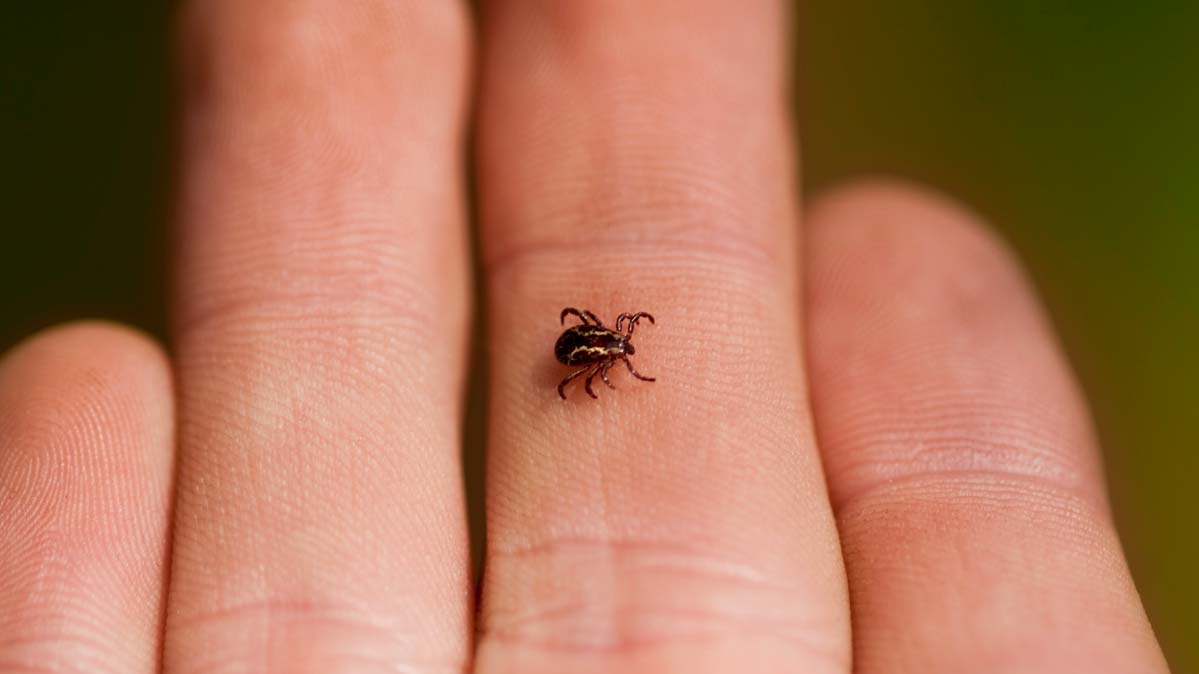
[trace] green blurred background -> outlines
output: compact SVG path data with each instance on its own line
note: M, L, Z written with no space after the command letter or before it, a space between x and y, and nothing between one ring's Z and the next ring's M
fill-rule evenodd
M1086 3L918 1L869 3L806 0L797 20L799 116L803 134L806 187L815 190L852 175L890 173L925 181L954 194L988 217L1022 255L1044 295L1091 400L1105 445L1118 520L1140 590L1176 672L1199 672L1199 489L1199 356L1199 72L1199 2ZM8 3L0 33L0 349L46 324L81 316L112 317L163 335L165 222L168 218L171 163L165 2L129 1L118 3ZM480 439L477 404L468 438Z

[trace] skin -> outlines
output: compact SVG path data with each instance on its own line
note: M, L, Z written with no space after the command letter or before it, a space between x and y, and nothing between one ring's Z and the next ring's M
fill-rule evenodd
M52 329L13 349L0 367L0 671L202 674L289 672L522 673L1166 672L1112 526L1087 410L1034 297L1013 258L970 213L923 189L889 183L855 183L813 200L801 219L788 99L786 3L654 0L484 2L477 16L453 2L190 1L179 14L181 145L171 354L122 327L90 323ZM492 353L484 576L472 580L458 454L470 298L464 176L475 172ZM607 315L644 307L659 321L637 335L638 359L660 381L564 403L553 390L565 372L550 353L567 303ZM473 167L464 162L468 125L478 142Z

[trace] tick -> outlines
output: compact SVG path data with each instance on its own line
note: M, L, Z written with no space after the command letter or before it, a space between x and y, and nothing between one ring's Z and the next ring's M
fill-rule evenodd
M561 311L560 321L563 325L567 315L577 316L583 323L566 329L557 340L555 347L555 356L562 364L582 367L566 376L557 387L561 399L566 399L564 388L569 382L582 375L587 374L584 389L593 398L599 398L590 387L596 374L611 388L615 389L608 377L608 370L622 360L633 376L640 380L654 382L655 378L643 376L634 369L628 357L635 354L635 349L630 340L638 321L643 318L654 324L654 317L645 312L623 313L618 316L614 330L606 327L591 311L566 308Z

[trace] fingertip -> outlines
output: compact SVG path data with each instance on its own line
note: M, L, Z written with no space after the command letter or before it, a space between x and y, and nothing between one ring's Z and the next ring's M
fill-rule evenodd
M989 274L988 282L1023 280L1021 265L1010 248L984 220L980 215L949 195L917 183L895 178L872 177L851 181L818 195L808 208L805 226L807 236L823 259L832 254L852 252L871 255L880 263L903 258L913 266L926 268L930 275L946 276L968 270L971 275ZM882 266L880 272L893 271L891 266ZM860 271L871 273L871 267Z
M102 320L80 320L47 328L24 339L0 357L0 389L60 395L64 403L72 397L88 393L128 404L145 413L144 417L158 425L169 425L172 415L171 374L168 360L161 346L149 335L129 326ZM21 386L5 386L12 379L20 380Z
M104 321L88 320L54 326L26 338L0 359L0 427L6 435L4 464L33 462L47 469L57 466L56 479L48 480L44 486L102 509L109 507L123 513L148 499L161 500L169 480L173 455L174 414L170 367L162 349L151 337L130 327ZM113 502L105 506L93 500L108 498Z
M23 339L5 354L4 360L15 354L27 349L32 351L57 349L81 344L103 348L116 344L118 349L129 347L132 351L153 356L161 356L161 349L152 337L138 329L127 325L102 319L81 319L48 327Z
M94 671L150 672L156 669L168 532L173 435L173 409L169 372L163 352L149 337L128 328L104 322L88 321L53 327L24 340L0 361L0 508L0 598L0 662L38 670L50 662L92 663Z
M926 184L900 177L879 174L856 177L830 187L815 196L808 206L809 214L813 217L849 210L858 211L863 208L884 207L889 211L896 208L901 211L949 214L960 219L969 219L974 217L969 208L950 195Z

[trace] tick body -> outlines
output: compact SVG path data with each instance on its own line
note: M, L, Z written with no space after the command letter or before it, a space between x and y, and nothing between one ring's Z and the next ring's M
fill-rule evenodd
M643 312L619 314L614 329L608 328L590 311L567 308L561 311L560 322L564 323L566 316L573 315L579 318L583 323L566 329L560 336L555 345L555 356L562 364L582 367L569 374L558 386L559 396L566 400L565 386L579 376L587 374L584 389L593 399L598 397L592 389L592 381L598 375L606 385L615 389L608 377L608 370L622 360L633 376L644 381L656 381L651 377L643 376L635 370L628 357L636 353L631 339L638 321L643 318L654 324L654 319L650 314Z

